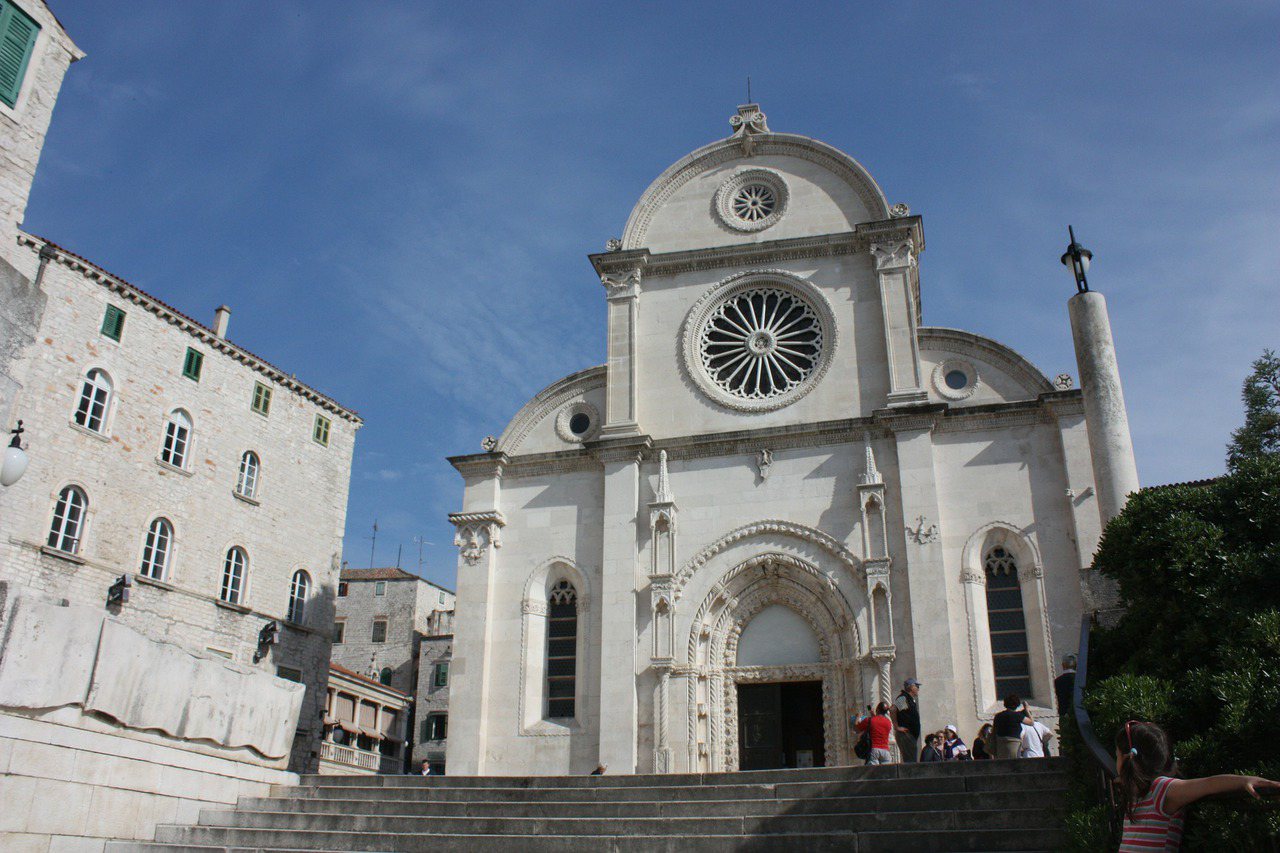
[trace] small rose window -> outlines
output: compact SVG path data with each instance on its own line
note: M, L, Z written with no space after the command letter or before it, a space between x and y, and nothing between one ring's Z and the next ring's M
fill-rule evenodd
M732 200L732 210L735 216L746 222L754 223L764 220L773 213L776 208L776 195L770 187L761 183L754 183L743 187L737 191Z

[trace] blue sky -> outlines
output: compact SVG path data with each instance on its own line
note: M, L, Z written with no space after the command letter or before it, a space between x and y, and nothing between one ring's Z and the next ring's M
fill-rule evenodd
M631 207L652 178L690 150L724 135L749 75L772 129L814 136L847 151L870 169L892 202L905 201L924 219L928 245L921 262L925 323L969 329L1012 345L1050 375L1075 371L1065 304L1075 288L1059 263L1069 222L1096 257L1090 283L1108 295L1142 481L1148 485L1220 473L1225 443L1240 419L1239 384L1263 347L1280 347L1280 6L1270 3L864 3L582 4L53 0L53 9L88 56L70 69L49 136L25 224L205 321L223 301L234 308L229 337L362 413L349 502L346 555L354 566L369 563L369 525L379 519L376 563L416 567L421 536L424 576L452 586L457 560L445 514L460 507L461 483L444 456L477 451L530 396L562 375L603 361L603 298L585 255L620 233Z

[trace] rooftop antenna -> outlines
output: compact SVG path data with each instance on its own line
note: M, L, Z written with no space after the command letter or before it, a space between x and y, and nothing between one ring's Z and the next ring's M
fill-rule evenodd
M374 562L376 545L376 540L378 529L378 523L376 518L372 526L370 566L371 568L374 566Z
M751 96L751 79L749 74L747 77L747 103L753 103Z
M420 574L423 562L423 546L434 546L434 543L429 542L422 536L414 536L412 541L418 546L418 561L417 565Z
M396 567L399 568L401 567L401 559L403 543L399 543L397 553Z

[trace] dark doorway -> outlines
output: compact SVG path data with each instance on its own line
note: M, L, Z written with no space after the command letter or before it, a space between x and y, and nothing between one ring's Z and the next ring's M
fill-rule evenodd
M737 685L739 720L739 766L743 771L807 766L821 767L825 762L823 732L822 681L752 684Z

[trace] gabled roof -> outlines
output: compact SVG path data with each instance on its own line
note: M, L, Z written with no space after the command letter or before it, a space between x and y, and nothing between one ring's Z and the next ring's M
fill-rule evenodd
M299 394L329 411L359 426L364 422L355 411L339 404L336 400L303 383L256 355L224 338L217 336L212 329L184 314L161 300L88 260L45 238L19 232L19 243L50 253L70 267L85 273L86 277L122 294L171 322L212 348L223 352L266 375L285 388Z
M346 581L411 580L422 582L452 595L454 591L411 572L398 567L371 567L367 568L342 568L339 580Z
M339 664L331 662L329 667L331 671L336 671L349 678L366 683L381 690L389 692L408 699L413 698L406 694L392 687L383 684L379 681L368 676L358 673Z

